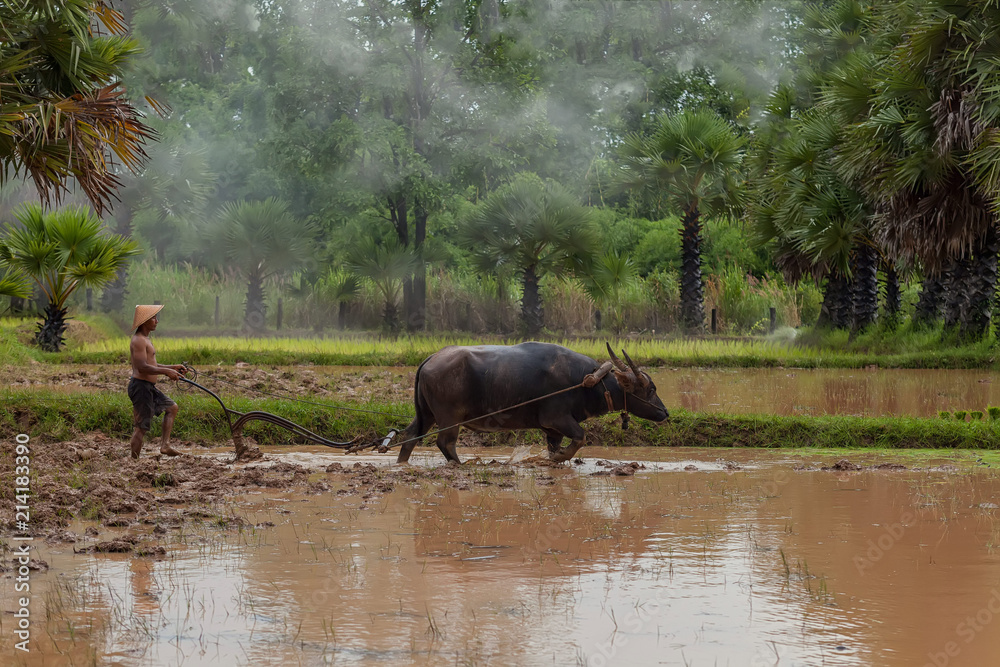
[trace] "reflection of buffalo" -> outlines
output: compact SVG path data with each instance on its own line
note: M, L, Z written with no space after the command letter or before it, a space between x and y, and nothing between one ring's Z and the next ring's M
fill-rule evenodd
M601 367L591 358L554 344L529 342L513 346L446 347L425 360L417 371L414 390L416 416L402 436L410 441L402 444L397 462L406 462L418 441L436 424L442 429L437 438L437 446L449 461L459 462L455 447L461 424L478 433L539 428L546 434L550 459L559 462L571 459L583 444L585 433L579 422L622 408L641 418L659 422L668 417L668 412L657 395L656 388L648 374L640 370L625 352L627 366L607 347L613 361ZM592 386L578 386L587 375L596 372L600 379ZM573 389L544 399L533 400L569 388ZM560 445L565 436L572 440L565 449Z

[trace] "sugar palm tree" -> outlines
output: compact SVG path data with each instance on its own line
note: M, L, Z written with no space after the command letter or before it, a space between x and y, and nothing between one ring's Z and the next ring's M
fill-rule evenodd
M74 179L98 212L104 211L120 184L115 164L137 171L145 158L143 145L156 135L141 120L141 113L126 99L121 81L125 66L140 50L138 42L127 35L128 27L107 0L68 0L58 3L0 2L0 89L4 90L0 105L0 186L10 174L30 176L43 203L58 197ZM101 31L91 29L99 22Z
M78 287L102 287L113 279L117 270L139 252L134 242L124 237L104 234L102 221L88 209L81 207L68 207L45 214L40 204L23 204L14 211L18 226L7 224L0 240L0 260L29 278L46 297L45 320L38 327L35 342L46 351L60 351L67 318L66 302Z
M871 7L856 0L841 0L815 5L805 12L803 54L795 81L776 90L767 105L767 116L750 161L754 196L750 207L751 229L758 245L769 244L775 251L775 261L788 279L797 280L808 274L824 282L824 301L817 325L858 330L873 322L877 313L877 272L880 253L871 237L871 205L858 186L838 170L837 160L844 138L843 127L865 111L864 105L850 106L852 92L867 101L870 91L867 81L844 80L840 88L839 106L825 103L832 80L850 61L869 56L872 16Z
M30 287L22 274L6 266L4 262L0 261L0 296L7 296L17 298L26 298L30 293Z
M582 265L598 250L597 234L587 208L579 204L570 192L556 183L544 182L532 174L522 174L513 181L492 193L462 224L459 231L460 242L471 251L474 265L481 271L501 277L514 273L520 274L522 286L522 324L527 336L538 336L544 324L544 311L539 287L540 281L546 275L560 275Z
M368 237L364 237L348 251L346 266L356 275L368 281L376 288L383 300L383 325L386 332L394 335L399 332L401 325L399 320L397 304L405 281L411 277L419 265L419 259L410 248L405 247L394 237L384 240Z
M264 331L266 318L265 283L270 279L305 266L312 261L314 252L313 234L314 228L310 222L299 220L290 214L286 204L274 198L269 198L263 201L248 201L230 202L224 205L215 226L209 229L205 236L206 248L213 251L212 257L217 264L221 260L239 271L247 282L246 304L243 326L250 332L257 333Z
M930 0L919 3L898 3L884 31L890 41L876 59L876 78L866 101L867 117L850 128L842 158L843 170L865 185L869 195L876 202L875 235L895 260L922 266L928 275L941 275L946 289L946 317L959 325L962 337L979 338L987 332L997 278L997 254L1000 244L997 232L996 188L990 188L991 176L999 170L994 147L1000 108L995 82L1000 73L993 36L999 15L994 3Z
M331 267L317 282L313 288L313 295L324 302L337 304L338 308L337 319L337 329L344 329L346 325L347 308L349 303L357 298L360 293L360 282L359 277L344 270L335 270Z
M626 187L650 199L662 201L682 217L681 321L684 328L688 333L701 333L704 325L703 285L701 273L702 218L724 214L732 208L738 195L737 184L743 157L744 140L729 123L713 112L703 111L687 111L661 117L655 132L649 136L633 134L626 137L621 150L622 180Z
M637 267L632 258L614 251L608 251L602 255L594 258L578 271L579 278L587 294L597 306L598 319L597 328L601 329L603 322L602 311L609 312L614 332L621 333L624 328L624 320L620 306L623 292L636 283Z

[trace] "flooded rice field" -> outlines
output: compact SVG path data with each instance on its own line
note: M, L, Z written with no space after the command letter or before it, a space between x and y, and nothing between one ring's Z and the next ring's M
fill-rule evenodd
M691 411L789 415L827 415L936 417L939 411L984 410L989 406L1000 405L1000 375L992 371L925 369L658 369L650 372L666 405L684 408Z
M1000 403L1000 374L991 371L959 370L861 369L746 369L648 368L668 409L681 408L696 412L742 414L890 416L936 417L939 411L980 410ZM258 396L260 392L337 401L378 401L411 403L415 369L411 367L340 367L312 366L262 367L240 364L228 367L205 368L197 379L226 396ZM130 371L126 366L68 365L31 367L0 367L0 383L13 388L39 388L61 391L123 391Z
M586 458L558 467L526 459L524 451L464 448L462 468L447 468L436 449L419 449L412 466L392 466L393 454L349 457L322 448L264 448L267 457L249 468L309 469L307 485L227 493L210 505L180 504L170 495L131 518L71 523L59 539L36 539L31 583L32 653L14 651L13 571L0 574L0 651L4 665L108 664L621 665L993 665L1000 658L1000 473L980 465L872 454L839 461L834 455L764 451L586 448ZM129 553L91 553L95 544L116 544L116 540L147 545ZM145 460L133 465L140 473L155 465L182 471L186 462ZM229 451L207 451L198 458L223 459Z

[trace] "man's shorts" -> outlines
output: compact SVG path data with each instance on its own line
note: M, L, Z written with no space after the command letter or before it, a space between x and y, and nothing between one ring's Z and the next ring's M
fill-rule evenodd
M162 413L176 403L156 387L156 384L133 377L129 382L127 392L134 406L136 415L134 423L135 427L145 432L150 431L152 418Z

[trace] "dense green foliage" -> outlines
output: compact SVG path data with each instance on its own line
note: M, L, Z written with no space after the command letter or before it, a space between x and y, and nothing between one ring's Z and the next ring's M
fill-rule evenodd
M110 224L118 233L136 236L159 275L206 266L222 284L240 269L247 283L242 330L270 328L278 295L311 316L307 326L383 330L558 333L702 331L715 307L726 333L756 333L772 306L786 325L817 324L862 335L869 328L904 324L909 316L935 331L943 319L942 340L990 338L1000 236L996 232L1000 193L997 4L983 0L843 0L814 4L793 0L712 0L697 3L549 2L534 0L294 0L196 3L155 1L115 3L132 34L80 59L81 64L120 48L123 81L134 95L147 93L172 107L155 125L161 138L142 173L123 179ZM258 247L288 241L282 270L246 272L262 260L204 241L223 210L283 201L263 217L287 236L249 236ZM502 198L530 182L586 211L559 232L558 216L541 206L533 232L553 232L563 247L552 254L525 234L499 228L504 216L526 225L530 210ZM122 269L101 296L102 307L122 319L140 297ZM215 323L213 295L195 309L177 309L189 322ZM82 0L66 4L64 20L104 5ZM11 276L0 272L0 291L12 292ZM13 206L5 187L0 213Z

